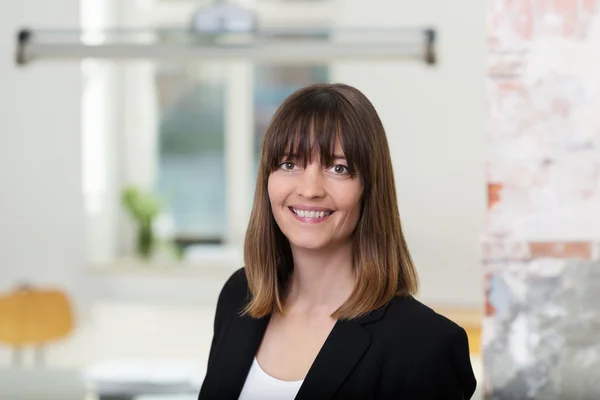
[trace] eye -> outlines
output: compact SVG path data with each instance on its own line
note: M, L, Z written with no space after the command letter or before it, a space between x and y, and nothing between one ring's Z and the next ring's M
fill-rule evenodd
M280 168L286 171L290 171L294 170L295 166L296 166L293 162L289 161L287 161L280 164Z
M341 175L348 174L349 172L348 167L344 166L346 165L339 164L338 165L334 165L331 169L335 174Z

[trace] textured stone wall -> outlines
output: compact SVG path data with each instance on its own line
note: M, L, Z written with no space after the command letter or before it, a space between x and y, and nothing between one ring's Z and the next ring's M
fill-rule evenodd
M487 30L488 52L488 153L486 169L488 185L488 210L483 244L487 295L486 313L483 329L485 380L486 399L538 399L543 400L600 399L600 0L488 0Z

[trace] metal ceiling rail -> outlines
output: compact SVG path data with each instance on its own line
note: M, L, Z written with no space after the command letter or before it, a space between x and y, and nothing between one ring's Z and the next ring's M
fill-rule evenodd
M345 30L341 29L327 30L300 30L256 31L245 33L201 33L190 30L121 30L90 32L75 30L37 30L23 29L17 33L15 61L19 66L44 60L79 60L91 58L96 59L129 60L141 59L179 61L218 61L247 60L260 63L300 64L304 63L346 61L387 61L404 60L419 61L430 65L436 63L436 32L432 29L382 29L372 30L361 28ZM95 36L93 41L88 39Z

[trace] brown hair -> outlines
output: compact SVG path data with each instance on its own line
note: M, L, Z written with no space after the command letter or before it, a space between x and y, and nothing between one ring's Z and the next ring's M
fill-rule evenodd
M279 228L273 216L267 188L269 176L290 153L296 162L307 164L315 153L320 155L322 165L331 165L336 139L340 141L351 175L360 177L363 187L361 214L353 235L353 256L356 280L354 289L350 297L331 317L338 319L349 319L361 316L381 307L397 295L414 295L418 289L418 278L401 228L392 163L385 131L376 110L366 96L354 87L342 84L315 84L299 90L288 97L275 113L263 139L253 207L245 239L244 250L245 270L252 296L244 312L254 317L263 317L274 312L283 312L283 304L293 267L292 252L288 241Z

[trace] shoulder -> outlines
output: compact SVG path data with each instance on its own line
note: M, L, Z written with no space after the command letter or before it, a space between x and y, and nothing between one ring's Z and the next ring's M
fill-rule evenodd
M464 329L453 321L439 314L429 307L410 296L394 298L388 306L385 314L381 322L380 335L385 336L389 351L388 356L388 366L391 371L401 369L405 371L410 371L405 382L407 389L422 393L433 390L462 393L468 398L473 394L476 384L470 360L470 352L467 335Z
M434 357L457 340L467 339L465 330L456 323L444 316L439 314L432 309L411 296L395 297L388 306L379 329L381 335L386 336L385 340L393 342L393 347L405 356L414 352L414 356L422 359L430 355Z
M233 272L227 280L222 288L221 295L230 296L245 296L248 291L248 283L244 267L242 267Z
M250 293L249 290L244 268L240 268L233 273L226 281L223 286L218 297L215 313L214 324L214 333L215 337L219 336L235 318L241 314L246 304Z
M247 278L243 267L232 273L221 289L217 305L217 312L221 311L225 309L233 311L235 309L240 309L244 307L250 293L249 291Z
M440 339L457 334L464 330L457 323L438 313L412 296L398 296L393 299L389 305L384 318L386 324L394 328L403 330L410 329L412 335L423 340L431 340Z

